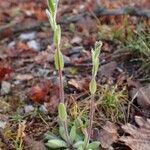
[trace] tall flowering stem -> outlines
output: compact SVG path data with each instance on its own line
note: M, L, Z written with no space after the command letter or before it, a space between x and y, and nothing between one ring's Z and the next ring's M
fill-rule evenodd
M54 33L54 35L53 40L56 48L54 56L55 67L57 71L58 69L59 79L59 96L60 102L58 108L59 118L63 126L65 133L66 140L68 144L68 146L71 145L71 144L68 131L67 118L67 114L66 107L64 103L64 88L63 83L62 72L64 68L64 61L63 56L60 50L61 34L61 29L60 25L57 24L56 20L57 8L58 4L58 0L48 0L48 10L47 8L46 13L49 19L50 24Z

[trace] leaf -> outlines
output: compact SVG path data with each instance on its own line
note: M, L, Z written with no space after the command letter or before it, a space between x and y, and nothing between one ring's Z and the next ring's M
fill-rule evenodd
M60 45L61 35L61 30L60 25L56 25L56 27L54 31L54 41L55 45L58 45L56 46Z
M42 82L32 87L29 93L29 96L32 101L40 103L44 102L45 99L49 91L50 86L49 83L45 82Z
M76 142L73 146L74 148L78 148L82 146L83 146L84 142L85 141L80 141Z
M61 121L66 121L67 119L67 115L66 106L62 103L60 103L58 107L58 111L59 117Z
M98 149L100 144L100 142L96 141L94 142L93 142L88 145L88 149Z
M125 132L129 134L129 136L123 136L119 139L120 141L126 143L124 144L128 146L133 150L149 150L150 148L150 119L145 120L141 117L137 116L135 116L135 121L139 127L134 126L128 123L128 124L122 126L122 128Z
M62 137L65 141L66 140L64 127L62 126L60 126L59 129L59 134L61 135L61 139Z
M104 128L100 130L99 134L98 138L99 136L99 140L100 142L102 147L105 148L109 148L111 145L112 144L118 140L117 126L114 124L108 121L107 121L105 125L101 128Z
M43 142L41 141L36 141L33 139L27 136L24 137L25 146L28 147L28 150L46 150L46 148Z
M101 66L100 69L101 76L104 76L108 78L112 76L113 73L117 67L117 63L115 61L111 61L111 62Z
M56 139L51 139L53 140L49 140L46 144L46 146L49 146L47 147L55 149L60 148L66 148L67 147L67 143L62 140Z
M76 126L72 126L70 133L70 137L72 142L74 142L74 141L76 138Z
M58 138L57 137L57 136L50 132L49 132L44 135L44 139L49 140Z
M4 67L0 67L0 81L5 80L3 79L7 76L5 75L9 75L13 72L15 71L11 68Z
M95 93L97 88L97 84L95 79L92 79L89 86L89 89L92 95L93 94Z
M54 31L55 29L56 24L55 26L56 23L55 23L51 14L49 11L49 10L46 9L46 13L49 20L51 26Z
M76 79L78 80L74 79L70 79L68 82L68 84L76 88L77 90L82 91L87 91L89 89L89 85L90 79L88 78L84 78L82 79Z
M57 9L56 11L58 1L56 0L48 0L48 6L51 13L52 13L53 17L55 16Z
M64 61L63 56L60 50L56 50L54 57L55 62L55 66L57 70L63 70L64 66Z
M136 89L135 87L131 92L131 96L133 99L136 95L137 101L137 103L143 108L149 110L150 108L150 84L146 85L148 86L144 86Z

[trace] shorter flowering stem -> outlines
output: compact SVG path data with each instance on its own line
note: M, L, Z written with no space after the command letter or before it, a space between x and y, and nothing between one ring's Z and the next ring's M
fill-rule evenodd
M90 105L90 109L89 120L90 118L89 123L89 131L88 133L89 141L92 133L92 131L93 121L95 109L94 104L94 94L91 95Z

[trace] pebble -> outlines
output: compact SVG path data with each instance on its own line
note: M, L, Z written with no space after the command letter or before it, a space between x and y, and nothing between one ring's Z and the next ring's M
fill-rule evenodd
M0 121L0 128L4 129L5 128L7 123L4 121Z
M14 48L16 43L15 41L12 41L8 44L8 48Z
M25 33L22 33L19 37L20 40L28 41L29 40L33 40L35 38L36 34L36 32L29 32Z
M43 113L44 114L48 114L48 111L45 105L41 105L39 109L39 111Z
M70 58L65 55L63 55L64 60L64 64L67 65L69 65L71 62Z
M84 48L81 46L77 46L73 47L71 50L70 48L69 54L71 57L72 58L76 58L80 57L83 52Z
M74 37L71 41L71 44L80 44L82 42L82 38L78 36Z
M31 105L26 105L25 107L24 105L24 110L26 114L31 113L33 110L34 112L34 107Z
M40 51L41 47L39 43L35 40L30 40L32 41L28 41L27 44L29 47L30 48L34 49L36 51Z
M6 81L2 81L1 86L1 94L4 95L9 94L11 90L11 84L10 83Z

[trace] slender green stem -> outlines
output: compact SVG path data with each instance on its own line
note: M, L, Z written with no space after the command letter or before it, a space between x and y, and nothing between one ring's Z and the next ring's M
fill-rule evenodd
M58 70L59 76L59 94L60 102L64 103L64 88L63 84L62 71L61 69Z
M63 78L62 71L60 67L60 60L58 59L59 68L58 72L59 76L59 94L60 102L64 103L64 91ZM59 51L60 51L59 45L57 45L57 54L59 55ZM58 56L58 57L59 57L59 56Z

